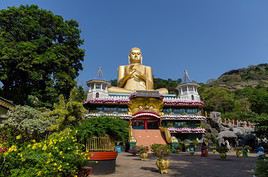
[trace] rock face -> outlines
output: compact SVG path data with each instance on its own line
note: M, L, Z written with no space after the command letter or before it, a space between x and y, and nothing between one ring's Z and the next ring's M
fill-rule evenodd
M235 90L244 88L249 86L254 87L258 86L259 85L268 86L268 64L261 64L254 66L250 66L246 68L243 68L229 71L223 74L216 80L210 82L209 85L212 85L219 86L227 88L231 90Z
M209 124L210 124L212 128L214 128L219 132L226 130L226 129L222 124L221 113L219 112L211 112L209 117L210 119Z
M242 121L226 120L223 121L221 117L221 113L219 112L211 112L210 115L209 119L207 119L208 129L207 127L207 132L212 133L219 139L222 138L232 138L236 140L238 144L236 144L237 145L241 145L248 144L248 141L255 141L256 137L251 133L254 132L254 127L251 123ZM233 145L235 145L235 144L234 142ZM252 143L253 142L249 143L252 144Z

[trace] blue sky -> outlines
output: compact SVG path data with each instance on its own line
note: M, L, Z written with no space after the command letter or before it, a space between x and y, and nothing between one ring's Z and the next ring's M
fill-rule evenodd
M85 42L82 47L86 50L85 60L83 64L84 68L77 79L79 84L85 86L86 81L95 77L97 69L100 65L104 71L104 78L108 80L117 78L117 67L128 63L127 56L130 48L135 47L140 47L143 52L143 62L145 65L152 66L155 77L178 79L182 77L183 70L187 68L191 79L200 82L205 82L209 79L217 78L223 73L229 70L256 64L264 63L268 63L268 1L256 0L137 0L133 1L129 0L0 0L0 10L9 6L17 6L21 4L37 4L39 7L50 10L55 14L63 16L66 19L75 19L80 23L81 35Z

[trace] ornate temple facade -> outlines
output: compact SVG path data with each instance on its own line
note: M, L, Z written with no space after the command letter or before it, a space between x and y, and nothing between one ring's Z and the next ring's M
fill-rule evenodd
M87 99L83 105L89 110L88 117L110 116L115 117L119 117L129 122L130 128L130 141L135 141L139 145L149 145L155 143L171 143L172 140L181 139L180 140L201 138L205 131L200 125L201 121L207 119L202 113L202 111L204 104L201 100L197 90L198 84L191 82L187 73L185 70L182 84L178 85L177 88L178 94L169 94L167 89L163 88L155 90L153 88L153 81L151 69L150 67L142 65L142 56L139 48L134 48L130 50L129 59L129 65L123 66L119 66L118 79L117 87L111 86L107 81L100 79L89 80L87 84L89 88ZM98 76L102 75L98 70Z

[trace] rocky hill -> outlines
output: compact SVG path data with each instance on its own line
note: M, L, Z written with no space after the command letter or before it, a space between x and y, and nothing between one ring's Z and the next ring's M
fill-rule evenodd
M235 90L244 88L249 86L254 87L258 86L258 85L266 87L268 87L268 64L260 64L258 65L250 66L246 68L244 68L233 70L226 72L223 74L216 80L210 82L207 84L214 86L219 86L227 88L231 90Z

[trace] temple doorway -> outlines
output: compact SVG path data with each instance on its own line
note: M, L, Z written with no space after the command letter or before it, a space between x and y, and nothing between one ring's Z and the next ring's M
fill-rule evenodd
M135 118L131 120L132 124L132 128L135 129L159 129L160 121L160 119L159 118L151 117L147 116L149 117L141 117Z

